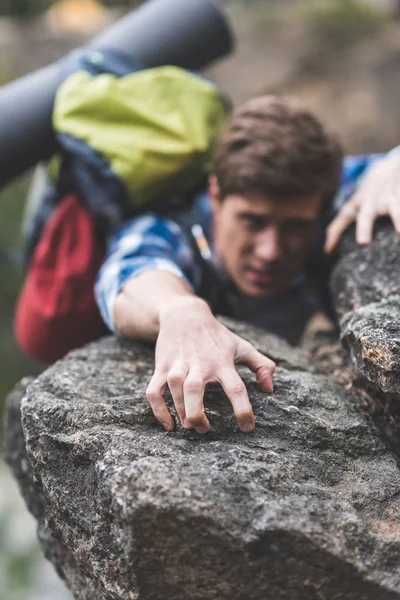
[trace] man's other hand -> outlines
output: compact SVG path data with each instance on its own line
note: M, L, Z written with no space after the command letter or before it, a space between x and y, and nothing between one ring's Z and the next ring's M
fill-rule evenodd
M326 230L325 252L330 253L335 249L342 234L352 222L356 222L356 239L358 244L367 245L371 242L374 223L377 218L383 216L390 216L396 231L400 234L400 152L393 152L370 167L352 198L346 203Z
M211 383L220 383L231 403L240 428L244 432L252 432L255 426L254 416L245 385L235 369L236 364L245 365L255 373L258 384L267 392L273 392L272 376L275 369L275 363L256 350L251 344L231 332L213 316L207 304L201 299L194 297L183 297L170 303L160 313L160 328L156 348L156 362L155 371L147 390L147 398L158 421L169 431L174 430L174 422L163 397L168 385L181 423L187 429L195 428L197 432L204 434L210 430L210 424L205 413L203 400L206 384Z

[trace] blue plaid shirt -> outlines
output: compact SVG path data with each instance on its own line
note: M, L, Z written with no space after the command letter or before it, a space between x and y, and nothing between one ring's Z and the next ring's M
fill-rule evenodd
M127 222L117 230L110 241L106 259L98 275L95 287L95 296L104 321L110 330L118 334L113 315L114 302L127 281L147 270L159 270L169 272L185 280L192 290L197 293L201 271L200 259L193 249L187 234L177 223L170 219L160 216L152 211ZM345 157L340 188L334 203L334 215L354 192L360 179L370 165L378 159L379 155ZM197 198L199 222L211 246L211 210L206 192ZM279 307L274 316L274 322L277 322ZM254 313L254 307L250 307L250 312ZM281 333L278 325L276 333ZM270 306L271 312L275 307Z

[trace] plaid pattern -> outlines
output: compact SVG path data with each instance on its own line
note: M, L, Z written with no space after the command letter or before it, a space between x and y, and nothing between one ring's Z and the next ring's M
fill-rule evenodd
M193 250L186 234L178 224L171 220L153 213L148 213L131 220L118 229L111 239L106 259L98 275L95 287L95 296L104 321L111 331L118 334L113 317L113 306L118 295L128 280L147 270L158 270L170 272L185 280L194 292L196 292L201 270L198 257ZM344 161L341 185L334 203L332 218L353 193L363 174L381 155L376 155L346 157ZM211 211L206 193L196 198L199 208L199 223L205 233L211 248L210 223Z
M372 155L356 156L348 156L344 158L341 183L338 193L333 204L334 214L337 214L344 204L354 193L363 176L371 165L375 163L383 155L379 154L370 154ZM400 151L400 146L393 151Z

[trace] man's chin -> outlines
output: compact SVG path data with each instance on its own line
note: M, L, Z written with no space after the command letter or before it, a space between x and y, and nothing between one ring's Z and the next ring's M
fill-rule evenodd
M261 285L246 281L241 281L238 286L241 292L245 295L255 299L269 298L273 297L277 295L283 290L284 286L276 283L267 284Z

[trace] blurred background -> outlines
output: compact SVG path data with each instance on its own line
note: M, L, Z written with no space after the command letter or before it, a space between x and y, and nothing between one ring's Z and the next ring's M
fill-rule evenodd
M236 103L258 94L272 92L297 94L340 135L348 154L386 151L400 142L400 0L224 0L224 4L237 38L236 54L211 67L207 73L226 89ZM47 64L65 54L142 2L127 0L0 0L0 85ZM16 487L0 457L0 600L66 600L71 597L41 556L35 537L34 524L20 500ZM43 367L30 361L19 352L13 340L12 329L13 308L23 277L20 255L20 229L24 203L31 174L27 174L0 191L0 411L6 395L22 376L39 373Z

